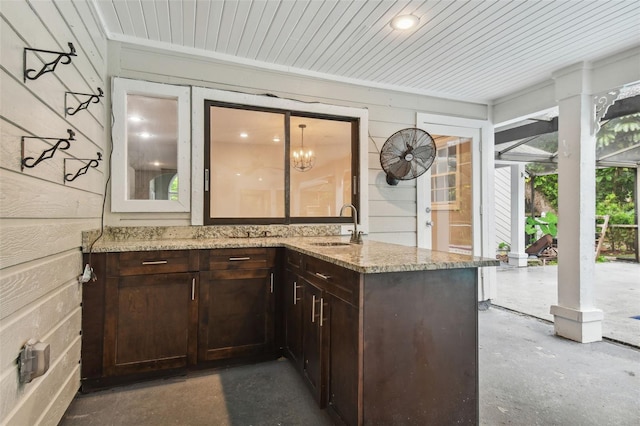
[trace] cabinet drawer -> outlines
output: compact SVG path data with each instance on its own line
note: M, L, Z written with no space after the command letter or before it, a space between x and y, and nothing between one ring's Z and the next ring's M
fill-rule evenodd
M253 269L268 268L272 266L274 257L269 249L265 248L243 248L239 249L221 249L205 250L201 252L200 265L200 270L224 270L247 269Z
M285 259L286 264L285 267L298 273L302 266L302 262L303 256L301 253L291 250L286 250Z
M167 251L155 251L133 252L109 253L107 256L107 275L112 276L124 276L196 271L198 270L198 260L197 253L189 250L169 250Z
M305 256L303 265L304 275L310 282L319 286L331 294L358 307L359 293L359 273L328 262L309 256Z

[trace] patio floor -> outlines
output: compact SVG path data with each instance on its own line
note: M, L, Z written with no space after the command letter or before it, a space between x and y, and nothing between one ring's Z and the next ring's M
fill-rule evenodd
M602 328L604 337L640 348L640 319L632 318L640 315L640 264L624 262L608 262L595 264L595 307L603 311L604 317ZM557 303L557 265L535 266L520 268L504 265L497 268L497 295L492 304L552 322L554 317L549 313L550 306Z

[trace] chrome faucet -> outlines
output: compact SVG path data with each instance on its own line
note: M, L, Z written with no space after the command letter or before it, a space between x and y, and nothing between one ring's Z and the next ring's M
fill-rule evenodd
M358 216L357 210L355 206L351 204L344 204L341 208L340 212L340 216L342 216L345 208L349 207L352 209L353 213L354 230L353 231L350 240L351 243L359 244L363 244L362 237L362 232L359 232L357 228Z

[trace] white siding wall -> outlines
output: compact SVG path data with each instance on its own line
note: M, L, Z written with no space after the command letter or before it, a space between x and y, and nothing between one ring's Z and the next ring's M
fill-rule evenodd
M106 162L73 182L64 185L64 158L95 158L97 152L105 152L105 103L95 104L73 116L65 116L65 92L96 93L98 86L105 90L106 40L87 2L79 0L33 1L4 1L0 2L0 96L0 350L0 424L18 425L57 424L79 387L80 370L81 288L77 280L82 268L81 231L99 227L106 166ZM54 72L45 74L36 80L23 82L23 52L25 47L68 52L67 42L72 42L78 52L70 65L59 64ZM66 138L68 128L76 132L75 140L67 151L60 151L34 168L21 171L21 136ZM31 337L50 344L50 369L46 374L25 385L19 384L16 359L21 348ZM35 157L57 141L27 140L27 154ZM36 57L29 53L29 67L36 67ZM56 56L41 56L48 63Z
M511 198L510 167L501 167L495 169L495 209L496 231L496 244L503 242L511 245Z
M369 139L368 149L370 238L383 241L412 245L416 245L416 202L415 181L401 182L397 187L391 187L386 184L379 162L379 150L390 135L403 128L415 126L415 119L417 111L479 119L487 119L487 106L377 89L266 70L261 70L247 66L220 62L209 58L109 41L109 75L166 83L181 84L256 94L271 94L284 98L307 102L314 102L369 109ZM153 225L190 225L190 214L129 213L125 214L111 214L107 218L107 224L114 226Z

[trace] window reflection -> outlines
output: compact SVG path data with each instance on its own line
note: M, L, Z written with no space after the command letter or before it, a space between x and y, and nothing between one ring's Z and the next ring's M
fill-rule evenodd
M291 116L291 150L298 150L302 145L302 132L298 131L300 125L304 125L304 147L308 150L312 150L315 160L313 167L303 172L294 168L292 162L290 180L291 217L326 217L339 216L340 207L346 203L352 203L351 196L351 176L352 122L313 118Z
M127 122L126 126L127 146L127 185L128 193L126 198L130 200L170 200L169 184L177 172L178 148L178 103L177 98L167 98L127 94ZM178 191L177 185L175 191L176 195Z

